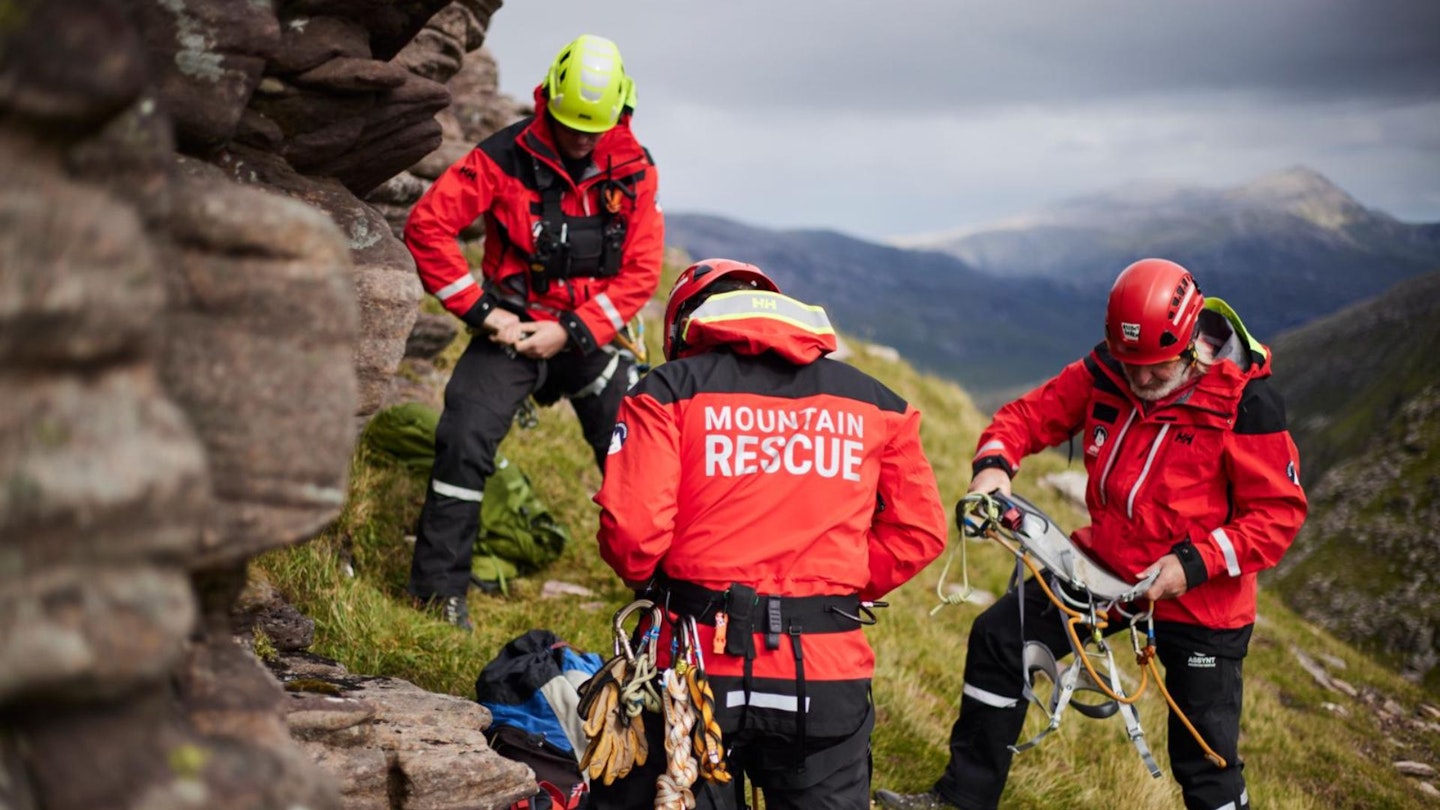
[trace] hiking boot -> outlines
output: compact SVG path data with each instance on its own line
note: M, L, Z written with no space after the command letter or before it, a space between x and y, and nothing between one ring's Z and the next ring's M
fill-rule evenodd
M915 794L901 794L886 790L878 790L875 795L875 800L879 806L888 810L959 810L954 806L946 801L933 791Z
M429 602L430 607L438 610L441 618L448 623L467 632L473 631L473 626L469 617L467 602L465 596L450 596L448 597L434 597Z

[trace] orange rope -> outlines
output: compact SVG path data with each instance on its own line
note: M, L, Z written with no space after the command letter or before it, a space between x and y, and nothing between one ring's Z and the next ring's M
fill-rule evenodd
M1092 680L1107 697L1121 704L1133 704L1143 695L1152 674L1157 687L1172 710L1202 749L1207 759L1221 769L1227 768L1227 761L1209 746L1169 693L1155 661L1153 647L1147 646L1142 654L1140 686L1134 694L1128 698L1112 691L1092 665L1075 628L1088 620L1085 615L1067 605L1056 596L1027 552L1011 544L991 527L985 532L1017 557L1032 573L1033 577L1053 604L1068 616L1065 627L1075 653ZM1096 617L1095 631L1103 630L1110 623L1102 617Z

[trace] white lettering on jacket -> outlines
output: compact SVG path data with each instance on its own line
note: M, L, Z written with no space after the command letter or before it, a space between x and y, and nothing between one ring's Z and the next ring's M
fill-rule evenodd
M813 475L859 482L863 448L864 416L841 410L810 407L794 410L725 405L705 407L705 476L710 477L735 477L760 474Z

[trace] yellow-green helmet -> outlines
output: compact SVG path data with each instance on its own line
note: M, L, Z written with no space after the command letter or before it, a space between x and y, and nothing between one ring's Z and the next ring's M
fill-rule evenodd
M545 82L549 113L560 123L574 130L595 133L607 131L616 125L625 107L634 107L635 99L634 83L625 74L619 49L611 40L587 34L580 36L562 48L550 67Z

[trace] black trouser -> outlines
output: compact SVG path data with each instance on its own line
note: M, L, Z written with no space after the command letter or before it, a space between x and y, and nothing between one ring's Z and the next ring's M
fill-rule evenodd
M600 350L584 356L568 348L545 362L512 355L480 334L475 334L457 364L445 391L445 404L436 431L436 456L418 528L408 591L420 599L464 595L468 587L473 546L479 526L480 503L486 480L494 471L497 448L509 430L517 411L532 392L544 404L569 396L597 465L603 470L616 415L630 380L632 361ZM584 392L617 359L609 383L598 393Z
M853 810L870 807L871 762L869 741L874 722L873 707L860 727L846 738L806 739L807 764L804 773L797 771L796 742L792 735L743 731L726 736L727 769L735 781L721 786L698 779L692 788L698 810L738 810L747 806L749 796L739 799L736 788L746 780L761 790L765 810ZM644 716L649 755L644 766L637 767L628 775L608 787L595 780L591 785L591 810L626 810L653 807L656 793L656 778L666 769L662 717L647 712ZM741 710L729 709L717 702L716 715L722 725L728 725L726 715Z
M959 808L979 810L998 807L1014 753L1009 750L1021 733L1029 702L1022 696L1023 640L1040 641L1061 658L1071 650L1062 620L1063 616L1032 579L1024 582L1024 627L1022 632L1019 610L1020 592L1012 590L977 617L970 631L960 712L950 734L951 757L945 773L934 786L937 793ZM1165 670L1165 687L1208 745L1227 761L1227 769L1215 768L1173 711L1169 717L1168 744L1172 773L1181 786L1186 808L1212 810L1231 806L1236 810L1248 809L1248 799L1237 749L1242 701L1242 663L1253 627L1219 630L1171 622L1155 622L1157 654ZM1126 629L1124 622L1111 622L1106 634ZM1087 722L1079 713L1067 716Z

